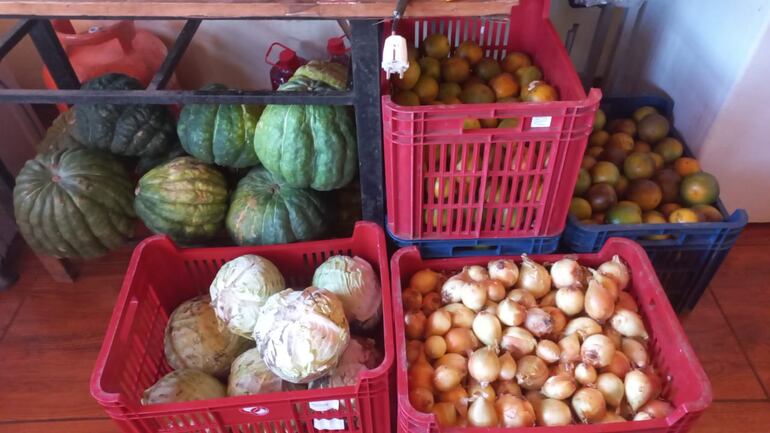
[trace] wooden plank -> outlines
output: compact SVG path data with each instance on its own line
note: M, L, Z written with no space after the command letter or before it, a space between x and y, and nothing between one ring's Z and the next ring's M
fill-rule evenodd
M689 433L767 433L770 429L770 402L714 402L701 417ZM742 386L737 382L735 386Z
M28 433L71 433L75 432L80 433L119 433L120 431L117 425L110 419L95 419L93 420L68 420L48 421L0 423L0 433L17 433L21 432Z
M322 1L306 0L285 1L275 0L223 0L205 1L183 0L133 0L129 1L113 0L1 0L0 5L0 15L54 17L144 17L167 18L234 18L273 17L296 18L384 18L392 16L396 2L392 0L359 0L355 1L333 0ZM404 16L475 16L508 15L511 7L518 4L518 0L467 0L457 1L435 0L411 0Z
M9 290L7 291L0 292L0 340L1 342L7 330L11 324L23 300L23 294L17 290Z
M692 345L699 359L711 382L715 400L765 399L766 396L748 361L739 346L737 339L732 333L725 318L716 303L711 292L707 291L700 300L697 306L687 317L682 319L683 326Z

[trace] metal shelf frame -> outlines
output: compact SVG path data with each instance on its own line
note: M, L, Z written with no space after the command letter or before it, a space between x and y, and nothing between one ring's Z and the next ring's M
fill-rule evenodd
M384 224L384 189L380 96L380 21L373 19L351 19L349 29L351 49L352 79L346 91L306 92L284 92L235 90L224 91L166 90L165 87L195 35L203 19L188 19L172 45L159 69L146 89L123 91L80 91L80 83L48 17L20 18L12 29L0 38L0 61L24 38L29 36L59 89L0 89L0 103L27 103L42 104L69 103L154 104L164 105L201 103L248 104L346 105L354 108L359 162L359 173L363 219ZM59 279L71 281L61 264L43 260L50 273L59 275ZM285 17L245 18L251 20L280 19ZM151 17L128 17L135 20L154 19Z

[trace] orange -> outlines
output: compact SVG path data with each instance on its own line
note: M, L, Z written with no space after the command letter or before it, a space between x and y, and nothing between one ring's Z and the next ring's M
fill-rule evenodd
M398 74L394 75L393 82L398 89L404 90L408 90L412 89L417 82L421 74L421 69L419 63L416 61L410 61L408 69L404 72L403 77L399 77Z
M474 67L475 74L481 78L485 81L488 81L501 73L502 71L497 61L491 58L482 58Z
M651 148L650 144L644 141L638 140L637 140L634 145L633 152L651 152Z
M447 82L461 83L468 79L470 75L470 65L466 60L458 57L451 57L442 61L441 69L441 73L444 81Z
M514 74L519 68L533 65L529 55L519 52L512 52L505 57L502 62L502 69L506 72Z
M529 83L526 94L522 96L522 101L535 102L546 102L558 100L558 91L552 86L542 81L534 81Z
M501 98L496 101L499 103L513 102L517 102L521 101L517 98L515 97L504 97L506 98Z
M466 80L462 83L462 88L464 89L471 85L478 84L487 84L479 77L475 75L471 76Z
M419 52L417 48L412 45L407 46L408 56L408 60L412 61L412 60L416 61L419 57Z
M608 147L621 149L629 153L633 151L634 145L634 141L631 135L623 132L617 132L611 135L608 143Z
M514 96L519 93L519 85L515 78L510 73L504 72L489 80L489 84L495 93L497 99L505 98Z
M450 82L446 83L440 83L439 86L438 99L445 103L448 98L455 97L459 97L462 90L459 84Z
M428 76L433 78L438 81L442 80L441 79L441 62L435 58L429 57L424 57L419 60L419 64L421 69L421 76Z
M421 76L415 85L412 90L419 96L421 103L427 104L435 100L438 94L439 90L439 86L437 81L433 78L429 76Z
M697 160L693 158L687 157L682 157L675 160L674 164L674 168L679 175L683 177L702 171L700 166Z
M479 120L477 119L468 118L464 120L463 126L463 130L468 130L479 129L481 128L481 124Z
M458 96L451 96L441 101L445 103L443 104L450 105L457 104L461 104L463 103Z
M498 124L498 128L517 128L520 122L520 118L505 118L507 119L502 119Z
M690 209L686 208L680 208L675 210L670 214L668 218L669 222L674 223L694 223L699 222L697 213Z
M480 122L483 128L496 128L498 125L498 120L493 118L489 118L485 119L481 119Z
M459 45L455 51L455 56L462 58L468 61L469 65L474 65L480 61L483 56L483 52L480 46L474 41L464 41Z
M442 59L448 56L450 49L449 39L444 34L432 34L423 41L423 49L426 55L438 59Z
M495 101L495 95L491 88L483 84L474 84L464 88L459 98L466 104L481 103L490 103Z
M593 146L604 147L608 142L610 138L609 133L603 130L598 131L594 132L590 135L589 140L589 146Z
M667 220L671 214L682 207L680 204L676 203L668 203L666 204L665 204L660 207L660 211L664 216Z
M420 105L420 99L418 95L414 92L409 90L403 90L398 92L393 96L393 100L396 104L404 106L415 106Z

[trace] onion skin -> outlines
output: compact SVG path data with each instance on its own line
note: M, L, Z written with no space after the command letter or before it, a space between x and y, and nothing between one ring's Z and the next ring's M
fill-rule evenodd
M632 311L621 309L616 312L612 317L610 323L615 330L625 337L639 337L645 339L649 337L641 318L638 314Z
M589 337L584 341L581 347L581 357L584 362L596 368L601 368L609 365L615 352L614 346L611 340L603 334L597 334Z
M498 415L494 404L489 400L483 397L477 396L470 406L468 412L468 422L471 426L480 427L494 427L499 424Z
M543 298L551 289L551 277L548 271L541 265L528 258L527 255L522 255L522 262L520 266L519 277L516 287L526 290L536 299Z
M601 369L601 373L610 373L614 374L622 380L625 376L631 369L631 364L627 356L623 352L616 350L611 361L609 365Z
M637 416L644 414L650 417L649 419L665 418L673 412L674 408L671 404L665 401L659 400L652 400L642 406L637 414ZM636 417L634 418L636 421Z
M443 336L451 329L452 323L452 319L451 314L444 310L436 310L428 316L425 326L425 337L436 336Z
M409 400L411 405L418 411L425 413L430 413L434 404L434 399L433 394L430 390L423 388L412 388L409 392Z
M624 380L624 385L626 398L631 407L635 411L637 411L649 401L653 398L653 385L650 379L646 374L639 370L631 370L626 376Z
M508 293L507 298L512 300L520 304L526 308L533 308L537 306L537 302L534 296L529 292L520 288L512 290Z
M499 380L494 383L494 389L497 395L503 395L508 394L510 395L522 397L522 392L520 387L515 381L511 380Z
M501 395L495 403L496 412L502 426L507 428L526 427L530 427L535 425L536 418L535 411L531 403L525 399L517 396L509 395Z
M441 295L437 292L430 292L423 296L421 305L421 309L426 316L428 316L437 310L442 306L441 299Z
M622 422L626 422L627 420L621 416L611 412L607 412L605 416L596 423L598 423L602 424L611 423Z
M464 376L464 374L460 371L448 366L439 366L434 370L433 379L433 385L436 390L441 391L448 391L458 386L461 382Z
M407 338L412 339L417 339L422 337L423 335L427 319L422 311L419 311L411 313L407 313L404 318L405 324L405 331Z
M479 282L489 279L489 275L487 271L483 266L474 265L466 268L468 272L468 276L472 281Z
M550 399L564 400L572 396L577 389L577 386L574 380L571 376L563 375L559 375L555 376L552 376L546 380L541 389L541 393L545 396Z
M615 280L595 270L589 268L592 277L588 280L590 285L590 279L595 280L599 284L607 289L610 294L612 298L613 303L617 301L620 291Z
M446 343L442 337L437 335L433 335L427 339L424 345L425 349L425 353L428 358L432 360L437 359L443 356L446 352Z
M471 328L473 321L475 318L476 313L461 303L457 302L446 305L441 309L450 313L453 328Z
M509 327L503 332L503 336L501 342L501 348L511 353L514 359L518 359L535 351L537 342L534 336L526 329L519 327Z
M561 351L558 345L552 341L548 340L542 340L537 344L535 352L538 357L548 364L553 364L559 361L561 356Z
M472 325L473 332L482 343L488 346L497 346L500 344L502 337L502 327L498 318L493 314L482 311L476 315Z
M439 402L443 402L452 403L459 414L464 418L467 414L469 397L467 392L461 385L448 391L442 392L439 395Z
M497 259L489 262L487 266L488 272L490 278L501 282L507 290L510 288L517 282L519 275L519 271L514 261L505 259Z
M422 342L418 340L409 340L407 344L406 352L408 364L411 365L419 360L426 361L425 356L424 347Z
M591 279L588 284L588 288L585 295L584 304L584 308L587 315L600 323L602 323L611 318L614 312L614 300L610 292L607 287L601 284L595 279Z
M560 349L560 361L563 363L572 363L577 362L581 359L580 350L580 342L576 333L564 337L559 341L558 345Z
M540 299L539 303L539 307L543 308L550 307L555 307L556 305L555 300L556 290L552 290L542 298Z
M546 306L541 309L548 313L551 317L553 324L553 328L550 334L550 338L554 340L558 339L557 337L565 328L568 320L567 317L559 308L555 307Z
M468 367L468 373L484 387L498 379L501 367L499 359L496 354L494 349L487 347L482 347L474 352L469 356Z
M500 363L499 381L509 381L515 379L515 375L517 370L517 365L511 354L508 352L506 352L498 358Z
M602 373L597 378L596 387L602 394L607 404L613 407L618 407L620 404L624 395L624 382L617 376L612 373Z
M611 278L616 282L618 290L622 291L626 289L630 280L630 274L627 266L618 255L614 255L611 260L600 265L597 271Z
M622 350L634 367L639 368L646 368L649 364L649 355L644 345L638 341L631 338L623 338L621 345Z
M580 314L584 308L584 298L585 296L582 290L570 287L560 288L556 293L555 298L556 306L568 316L574 316Z
M438 273L429 269L423 269L413 274L410 280L410 287L418 291L424 295L436 289L441 279L441 275Z
M523 388L529 390L535 390L540 389L548 378L548 369L545 363L541 359L536 356L531 355L527 355L518 360L517 365L517 371L516 375L517 383Z
M542 337L552 332L554 328L553 320L550 314L539 308L531 308L527 310L527 314L525 319L524 326L527 330L535 336Z
M455 407L453 403L447 402L440 402L434 404L432 408L432 413L434 414L439 426L444 427L452 427L456 425L457 421L457 412Z
M422 302L422 294L418 290L411 288L405 288L402 293L402 303L405 313L415 312L421 308Z
M587 386L595 384L598 377L598 375L594 367L588 364L584 363L579 363L575 368L575 372L574 374L577 381L582 385Z
M463 355L465 355L478 348L479 342L474 333L470 329L464 328L453 328L444 336L447 346L447 353L457 353Z
M541 401L538 409L536 412L538 426L565 426L572 423L572 415L569 406L562 401L548 398Z
M557 289L566 288L575 288L579 289L583 288L582 283L584 279L582 266L575 260L571 258L566 257L557 261L551 266L550 273L552 283Z
M461 294L461 302L467 307L477 312L482 310L486 304L487 300L487 292L485 287L478 282L474 282L466 285Z
M577 335L581 341L589 337L589 336L602 333L602 327L593 319L589 317L578 317L569 321L564 329L563 334L566 336L573 334L577 334Z
M606 407L606 403L601 392L595 389L589 388L582 388L573 395L571 402L574 410L581 422L586 423L590 423L595 422L603 418L607 412Z
M454 368L463 372L463 374L467 374L468 370L468 360L463 355L455 353L448 353L438 359L434 363L434 367L438 367L444 365Z
M442 286L440 291L442 304L457 303L461 301L461 294L465 291L465 287L469 284L470 280L466 268L462 272L449 278Z
M493 279L483 280L480 284L486 289L488 299L493 301L498 302L504 299L506 295L506 291L504 285L499 281Z
M509 298L506 298L498 304L496 313L499 320L506 326L520 326L524 321L526 317L526 309L525 307Z
M623 291L618 294L618 299L616 302L616 310L621 309L625 309L631 311L638 312L639 310L638 306L636 302L630 293Z

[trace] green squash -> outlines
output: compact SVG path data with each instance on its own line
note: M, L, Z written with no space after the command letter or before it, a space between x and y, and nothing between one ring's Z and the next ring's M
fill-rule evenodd
M84 147L55 149L39 155L25 164L18 175L13 193L15 217L21 233L32 249L55 257L78 258L91 258L100 256L122 245L133 233L135 213L133 207L133 185L121 163L108 154Z
M284 243L318 238L327 231L328 210L320 193L307 189L292 187L263 168L259 167L251 170L239 183L233 195L225 224L231 237L238 245L258 245Z
M79 142L73 134L75 126L74 110L68 110L55 118L51 125L47 130L45 135L36 147L37 153L45 153L49 151L70 148L83 147L83 144Z
M282 178L291 186L326 191L341 188L351 181L355 174L358 161L354 123L350 107L325 105L267 105L257 125L254 137L254 148L261 163L273 174ZM326 62L313 62L299 69L291 79L280 87L278 91L316 91L341 90L339 86L347 81L341 77L345 70L332 67Z
M187 153L207 163L238 168L255 166L259 163L253 144L254 130L264 107L257 105L234 104L230 105L204 104L185 105L181 112L177 128L177 132L182 146ZM201 90L228 90L225 86L218 84L213 84L205 87Z
M76 104L73 108L76 117L75 130L77 140L90 148L101 150L122 156L148 156L164 154L177 139L175 124L172 116L166 107L159 105L135 104ZM126 75L115 73L110 73L88 81L81 88L87 90L139 90L143 88L139 81Z
M228 193L224 176L214 168L191 157L180 157L154 168L142 176L137 187L134 205L137 214L153 232L169 235L175 242L182 244L194 244L214 237L220 230L226 214Z

